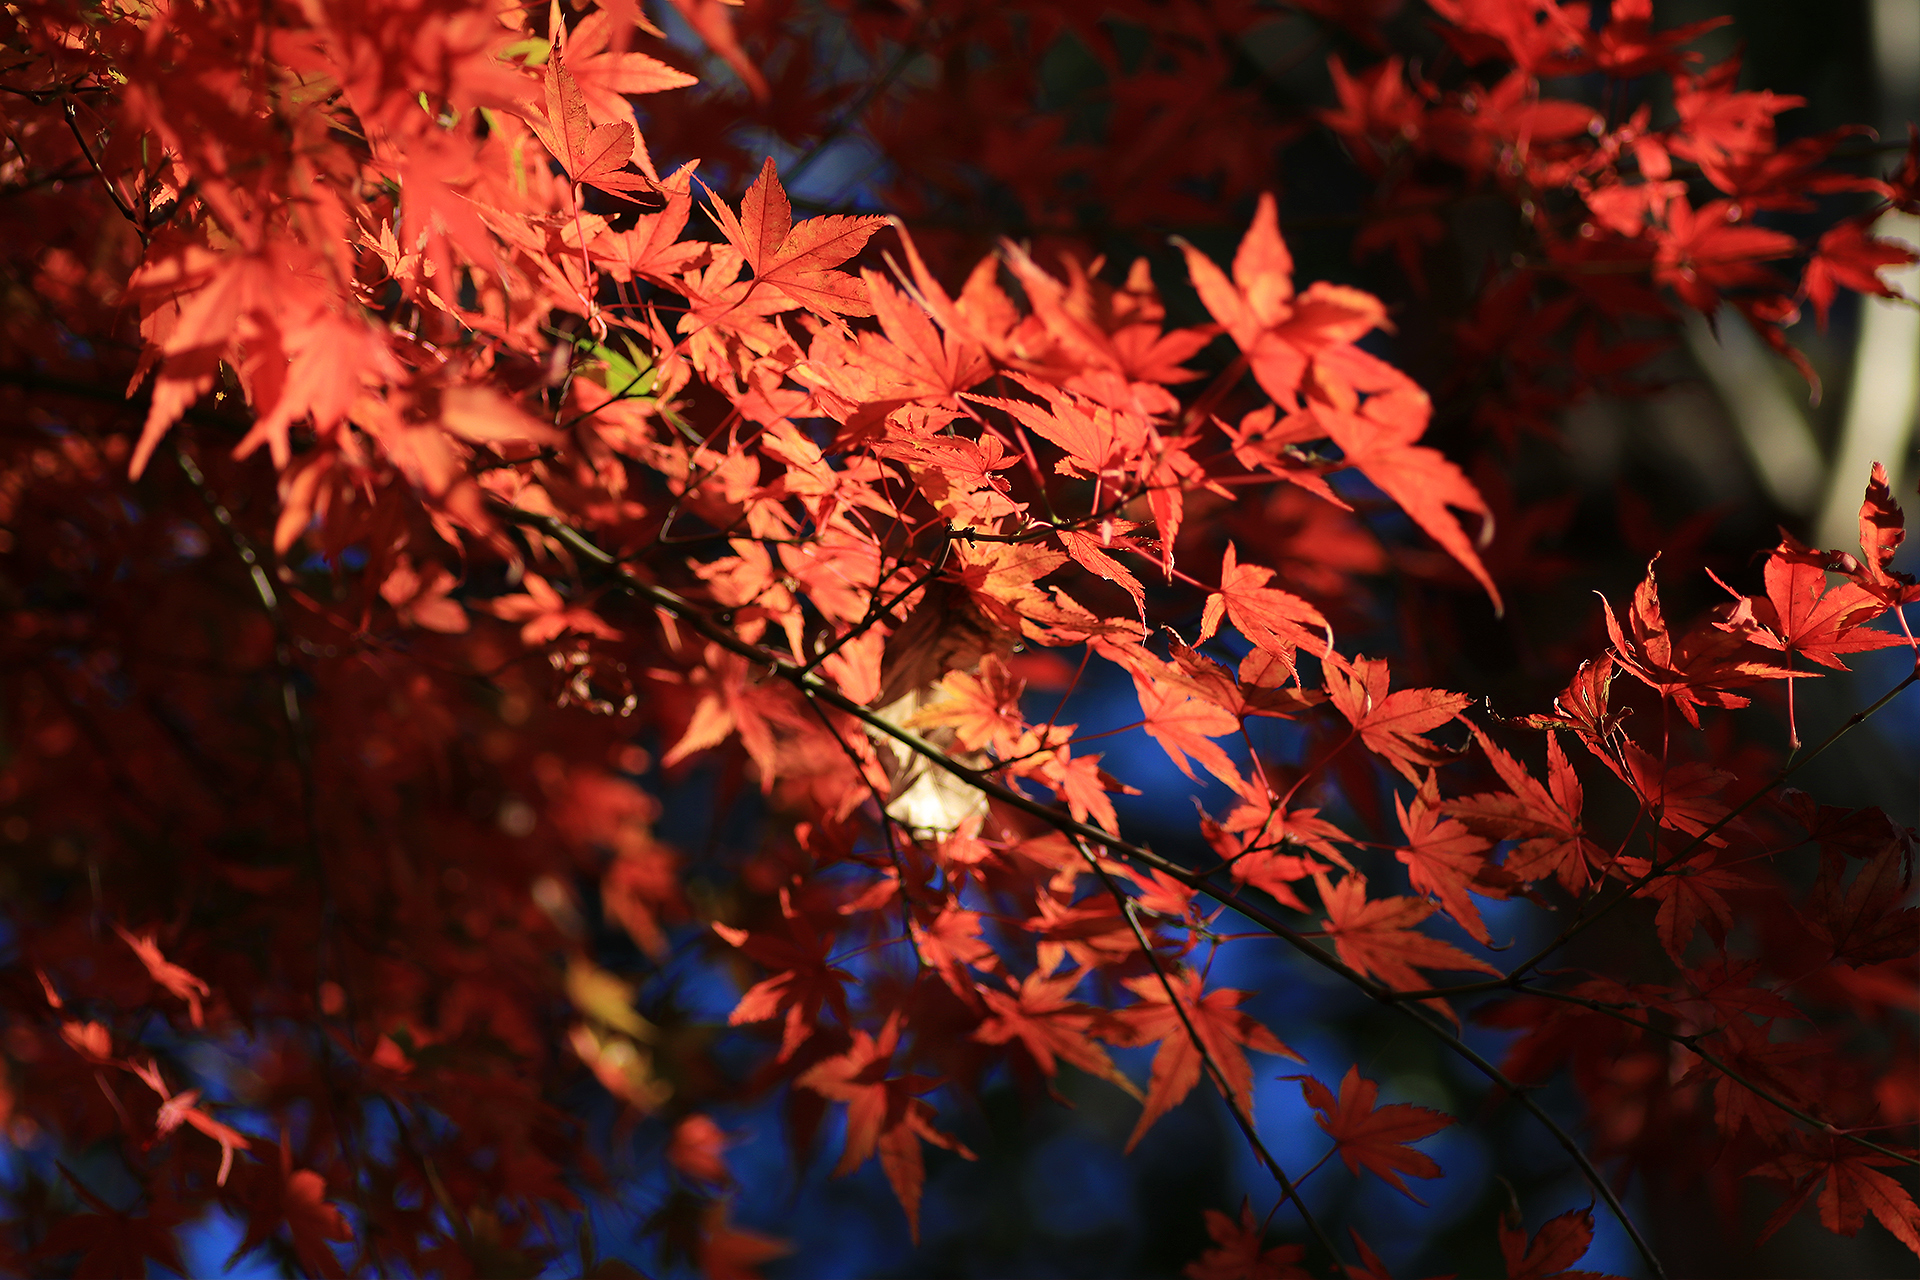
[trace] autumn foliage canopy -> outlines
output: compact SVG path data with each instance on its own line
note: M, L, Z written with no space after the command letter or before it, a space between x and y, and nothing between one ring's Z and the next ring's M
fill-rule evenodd
M1647 0L1234 0L516 3L498 0L10 0L1 16L0 941L7 1273L114 1276L172 1267L210 1220L233 1224L232 1257L307 1275L808 1274L806 1250L754 1204L770 1160L815 1181L879 1168L909 1238L931 1232L932 1186L1061 1102L1118 1113L1114 1161L1207 1101L1263 1171L1251 1194L1192 1208L1187 1277L1383 1276L1414 1260L1322 1188L1380 1182L1410 1215L1453 1174L1430 1140L1454 1128L1529 1134L1571 1178L1474 1198L1454 1271L1575 1277L1597 1229L1625 1241L1607 1265L1661 1275L1664 1238L1706 1230L1746 1248L1782 1229L1882 1233L1918 1255L1915 834L1901 813L1821 802L1794 773L1875 715L1915 717L1914 577L1900 571L1902 456L1859 476L1858 546L1817 548L1786 531L1706 570L1700 540L1625 497L1620 529L1639 566L1621 582L1559 542L1582 498L1552 477L1569 409L1654 396L1688 314L1757 335L1806 398L1819 374L1798 343L1915 256L1872 229L1887 210L1920 212L1920 153L1858 129L1788 134L1796 100L1698 51L1720 21L1664 26ZM1343 1059L1285 991L1352 998L1375 1028ZM1412 1093L1367 1053L1412 1044L1447 1087ZM1850 704L1815 696L1870 654L1892 680ZM1278 1138L1276 1087L1313 1119ZM1661 1218L1666 1197L1694 1197L1706 1225Z

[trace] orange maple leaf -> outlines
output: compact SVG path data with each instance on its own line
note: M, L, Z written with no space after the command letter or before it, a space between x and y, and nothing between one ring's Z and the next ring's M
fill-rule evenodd
M1196 248L1180 240L1193 284L1206 307L1238 344L1260 386L1283 405L1293 403L1312 358L1329 347L1350 344L1386 321L1385 307L1376 297L1351 287L1316 282L1296 298L1292 282L1292 258L1279 234L1276 202L1264 192L1232 265L1233 281Z
M1188 757L1199 760L1208 770L1239 792L1248 787L1226 752L1211 739L1236 733L1241 727L1238 718L1212 701L1171 680L1157 680L1136 669L1133 678L1147 733L1158 742L1178 768L1190 779L1195 778Z
M1084 568L1122 587L1133 600L1143 623L1146 615L1144 589L1133 573L1107 553L1113 549L1140 550L1134 539L1122 535L1100 538L1080 530L1061 528L1055 533L1071 557Z
M1343 453L1346 464L1359 470L1445 550L1485 589L1498 613L1503 610L1503 599L1468 535L1449 507L1477 515L1481 521L1480 548L1490 541L1493 529L1491 508L1459 467L1434 448L1414 443L1426 432L1432 407L1424 391L1392 367L1356 349L1316 363L1316 399L1309 412ZM1370 393L1364 404L1354 404L1356 390Z
M204 1023L202 999L211 993L207 983L184 968L165 959L153 934L134 935L116 923L114 928L147 969L153 981L188 1004L190 1021L197 1028Z
M490 612L504 620L522 623L521 641L530 646L544 644L570 631L611 640L621 639L621 633L606 623L585 604L571 604L541 576L527 572L522 581L526 593L499 597L486 605Z
M1481 944L1488 944L1492 938L1468 894L1468 889L1487 897L1506 898L1514 877L1486 856L1492 842L1470 830L1469 826L1444 815L1435 776L1430 770L1410 805L1396 794L1395 806L1408 843L1396 851L1396 859L1409 867L1409 882L1416 893L1437 895L1444 910Z
M1018 702L1026 684L1012 675L1004 660L991 652L982 659L978 674L958 670L949 672L938 682L942 697L919 708L903 724L909 728L951 727L965 751L978 752L992 745L1004 755L1011 754L1013 743L1027 727Z
M630 121L616 120L596 125L581 87L557 45L549 54L544 79L544 113L531 109L524 118L575 184L590 184L612 192L645 189L650 181L640 175L624 173L634 153L637 133Z
M1004 411L1067 455L1053 465L1059 475L1094 477L1127 484L1135 481L1134 466L1159 440L1145 416L1062 391L1036 379L1015 374L1019 383L1048 400L1045 406L1022 400L971 394L968 398Z
M642 53L610 48L615 26L607 11L597 10L582 18L565 40L564 60L575 78L590 110L606 120L631 122L634 116L625 96L655 93L696 84L698 78ZM635 161L649 177L657 177L643 140L636 135Z
M805 914L795 909L785 887L779 892L787 936L764 931L751 933L715 922L713 932L774 973L745 992L730 1015L730 1026L769 1020L783 1013L786 1017L779 1060L785 1061L814 1031L824 1004L844 1022L848 1016L843 986L853 980L849 973L828 963L831 938L819 932Z

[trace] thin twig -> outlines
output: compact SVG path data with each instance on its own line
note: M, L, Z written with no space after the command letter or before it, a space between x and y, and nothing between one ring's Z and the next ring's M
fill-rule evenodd
M351 1044L356 1017L353 987L335 954L336 898L320 839L318 793L310 726L304 715L298 690L291 633L279 598L257 551L194 459L175 437L171 447L178 466L228 538L238 558L247 566L254 592L276 635L274 661L278 671L282 709L300 782L306 868L320 891L319 962L315 977L317 989L334 974L347 1009L347 1037ZM352 1194L370 1233L376 1221L365 1195L365 1172L350 1123L344 1125L336 1111L333 1124L352 1175ZM318 1037L318 1066L331 1101L337 1095L330 1038L323 1030ZM324 1000L316 989L316 1007L324 1008Z
M1135 902L1128 897L1082 841L1075 841L1076 849L1101 880L1127 922L1141 952L1155 972L1168 999L1178 1015L1190 1041L1219 1090L1244 1137L1282 1190L1282 1202L1292 1199L1307 1228L1337 1268L1342 1267L1337 1251L1299 1194L1298 1185L1290 1179L1260 1137L1251 1118L1242 1109L1230 1083L1205 1042L1176 991L1162 961L1153 948L1138 921Z
M1664 1280L1665 1271L1651 1247L1628 1214L1607 1180L1566 1130L1533 1099L1530 1090L1513 1082L1491 1063L1457 1037L1437 1026L1412 1005L1394 1004L1395 1008L1432 1033L1440 1035L1449 1048L1472 1064L1493 1083L1511 1095L1543 1125L1574 1161L1592 1188L1626 1230L1655 1280Z
M784 183L789 187L796 185L802 177L858 119L879 95L885 92L921 52L920 42L931 16L924 11L890 64L879 76L868 82L856 96L812 145L787 171Z
M943 571L947 547L943 545L940 558L922 575L882 605L879 587L889 578L906 566L898 565L876 584L867 615L844 635L811 657L800 670L808 675L841 649L868 631L909 596L927 585Z
M1699 1047L1699 1041L1714 1033L1683 1034L1666 1030L1608 1003L1570 993L1522 985L1518 990L1525 995L1580 1006L1620 1021L1685 1048L1707 1064L1757 1097L1824 1134L1839 1137L1910 1166L1920 1167L1920 1158L1873 1142L1795 1106L1745 1076L1716 1055Z
M1516 988L1525 975L1574 938L1664 874L1691 857L1706 842L1760 800L1915 683L1920 682L1920 664L1872 704L1856 712L1804 756L1789 765L1669 857L1651 861L1647 871L1625 884L1619 895L1588 913L1576 917L1561 933L1508 974L1500 979L1395 993L1390 998L1398 1001L1458 996Z
M62 97L63 114L70 131L89 165L97 176L115 206L129 224L136 228L144 245L148 238L148 230L144 221L135 215L131 207L105 173L79 128L76 110L70 98Z

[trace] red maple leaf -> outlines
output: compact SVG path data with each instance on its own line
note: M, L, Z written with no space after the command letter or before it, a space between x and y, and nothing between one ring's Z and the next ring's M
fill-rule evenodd
M1846 553L1811 554L1824 566L1847 574L1856 584L1894 608L1920 599L1920 584L1910 575L1892 570L1890 566L1905 538L1904 513L1893 497L1885 465L1875 461L1858 518L1862 558L1857 561Z
M1343 1078L1338 1099L1316 1077L1296 1076L1308 1104L1320 1113L1316 1121L1335 1141L1342 1160L1352 1173L1366 1167L1417 1203L1424 1203L1405 1186L1401 1173L1429 1180L1443 1175L1440 1166L1428 1156L1405 1145L1428 1136L1455 1122L1453 1118L1435 1110L1410 1104L1376 1105L1379 1084L1361 1077L1356 1064Z
M1159 441L1144 415L1064 392L1032 377L1016 375L1018 382L1048 401L1045 406L1024 400L976 395L967 398L1006 412L1024 426L1063 451L1066 456L1056 462L1053 469L1061 475L1094 477L1106 484L1125 485L1137 480L1134 470L1140 458Z
M692 1178L714 1184L731 1183L731 1174L723 1153L733 1140L706 1114L697 1112L684 1118L675 1127L667 1148L667 1159L674 1168Z
M380 594L393 608L401 622L448 634L465 633L470 623L464 608L448 594L458 585L450 571L437 563L426 566L424 573L416 569L409 557L401 555L380 587Z
M1718 306L1724 290L1775 283L1773 275L1759 263L1790 255L1797 245L1790 235L1736 220L1740 214L1738 203L1717 199L1695 210L1682 198L1668 204L1666 229L1658 235L1654 279L1671 287L1689 305L1709 315Z
M99 1200L70 1177L68 1182L95 1212L71 1215L53 1223L30 1256L36 1259L56 1259L76 1253L81 1255L71 1274L78 1280L120 1280L125 1277L146 1275L148 1259L184 1275L176 1230L187 1215L180 1205L169 1203L152 1205L145 1215L121 1214Z
M706 1280L759 1280L759 1264L793 1253L792 1246L785 1241L737 1227L729 1221L731 1206L727 1200L717 1200L702 1211L699 1242L695 1252L699 1267Z
M678 273L691 267L710 247L700 242L681 239L692 210L690 165L668 176L655 190L666 201L660 209L638 215L625 231L602 230L589 244L595 263L615 280L625 282L638 276L671 288ZM623 387L610 387L613 392L623 391Z
M1524 883L1554 875L1569 892L1581 892L1589 882L1591 871L1604 865L1609 856L1586 836L1581 816L1584 803L1582 786L1554 734L1548 734L1548 785L1544 787L1518 762L1475 726L1476 738L1509 791L1479 793L1445 801L1441 808L1462 820L1468 828L1493 839L1518 841L1501 868Z
M1409 868L1409 882L1416 893L1437 895L1444 910L1482 945L1492 939L1468 893L1469 889L1488 897L1505 898L1514 877L1486 856L1493 843L1444 813L1435 776L1430 770L1410 804L1396 794L1394 803L1408 843L1396 851L1396 859Z
M1334 706L1344 715L1367 749L1418 785L1422 768L1445 763L1454 754L1428 741L1423 735L1454 718L1472 701L1465 695L1434 689L1405 689L1389 694L1390 674L1386 660L1355 657L1348 672L1330 663L1325 668L1326 689Z
M1791 667L1792 655L1799 654L1820 665L1839 670L1848 669L1839 655L1897 646L1909 642L1902 636L1865 627L1885 611L1885 602L1857 583L1844 583L1829 591L1824 570L1789 542L1768 559L1764 573L1766 596L1748 598L1733 592L1739 602L1730 616L1715 625L1765 648L1786 653ZM1799 746L1794 677L1787 682L1790 741Z
M1754 1169L1751 1175L1789 1181L1789 1197L1769 1218L1758 1239L1762 1243L1791 1218L1817 1188L1820 1219L1827 1229L1849 1237L1857 1234L1869 1212L1911 1250L1920 1255L1920 1210L1904 1187L1877 1167L1897 1164L1896 1158L1868 1150L1836 1137L1803 1138L1801 1150L1786 1153Z
M1138 1098L1139 1093L1093 1037L1110 1015L1069 998L1083 976L1078 970L1053 978L1036 968L1009 994L984 986L977 988L990 1013L971 1034L973 1039L986 1044L1005 1044L1017 1039L1042 1072L1050 1077L1057 1073L1057 1061L1066 1061L1093 1075L1114 1082Z
M1257 716L1289 718L1325 701L1324 692L1296 687L1278 687L1285 675L1263 650L1255 649L1245 657L1240 676L1170 635L1168 643L1171 662L1153 667L1154 679L1175 683L1239 720ZM1250 677L1254 667L1265 664L1258 683Z
M831 389L846 399L846 420L850 427L878 425L903 403L917 403L959 412L959 394L976 384L989 370L981 349L958 333L937 329L925 310L878 273L865 268L860 272L882 333L863 332L855 335L844 364L834 368ZM875 443L882 456L900 456L899 447L954 451L944 461L948 467L971 471L972 488L990 484L992 470L1012 463L981 457L981 449L999 447L998 437L986 436L978 443L959 437L923 435L896 419ZM824 334L817 339L806 366L794 372L810 385L822 380L834 342ZM929 467L921 484L938 489L941 471Z
M1886 602L1858 583L1848 582L1829 589L1825 572L1788 545L1769 557L1764 571L1765 597L1739 597L1745 604L1719 626L1770 650L1806 656L1809 660L1832 669L1847 670L1839 655L1875 650L1908 643L1905 638L1888 632L1868 630L1864 626L1886 612Z
M1499 1243L1509 1280L1616 1280L1598 1272L1568 1270L1588 1251L1593 1235L1592 1212L1589 1208L1572 1210L1552 1218L1529 1240L1517 1221L1510 1222L1503 1218L1499 1225Z
M341 1210L326 1200L326 1180L314 1170L294 1168L292 1153L283 1131L276 1164L253 1165L239 1187L249 1206L248 1229L228 1260L228 1267L273 1237L284 1225L303 1266L313 1274L336 1278L346 1274L329 1243L353 1240L353 1230Z
M1715 865L1716 851L1710 848L1666 869L1637 894L1657 900L1656 931L1667 953L1678 963L1699 925L1704 925L1717 946L1723 944L1728 930L1734 925L1734 911L1722 892L1749 887L1754 881L1738 869ZM1651 864L1643 859L1623 857L1618 861L1623 872L1636 878L1647 873Z
M1767 1027L1743 1017L1729 1021L1715 1031L1711 1048L1740 1080L1702 1062L1684 1077L1706 1076L1713 1079L1714 1119L1721 1132L1731 1137L1749 1127L1761 1140L1775 1145L1795 1132L1795 1119L1777 1105L1754 1092L1748 1082L1813 1114L1831 1110L1833 1101L1822 1097L1814 1082L1819 1062L1833 1052L1834 1043L1830 1036L1814 1035L1792 1038L1773 1038Z
M907 1216L913 1239L918 1242L919 1206L924 1180L922 1141L953 1150L968 1160L975 1157L962 1143L932 1127L933 1107L917 1096L931 1090L939 1081L918 1075L890 1075L891 1063L902 1032L899 1012L891 1014L877 1038L858 1028L853 1031L853 1046L844 1053L819 1062L798 1076L795 1083L848 1106L845 1146L834 1176L846 1175L878 1151L883 1168Z
M1657 822L1672 829L1697 837L1728 814L1729 806L1716 797L1735 777L1700 761L1658 760L1632 740L1623 738L1619 744L1619 756L1626 768L1608 758L1616 774L1635 790ZM1706 843L1718 846L1726 843L1725 835L1717 833L1706 837Z
M1081 968L1099 968L1129 963L1138 957L1137 943L1127 919L1108 894L1090 894L1077 903L1067 903L1050 891L1036 896L1037 914L1026 922L1026 928L1039 937L1038 951L1039 967L1050 974L1067 955ZM1076 867L1085 865L1075 858Z
M1485 972L1498 977L1499 970L1448 943L1414 931L1414 927L1438 910L1435 904L1424 899L1400 896L1368 901L1365 876L1348 872L1337 885L1329 885L1324 872L1313 873L1326 912L1325 933L1334 940L1341 960L1356 970L1399 990L1416 990L1428 985L1415 968Z
M729 1016L730 1026L769 1020L784 1012L786 1016L780 1058L787 1059L813 1032L823 1005L832 1009L843 1022L848 1018L843 986L853 980L851 974L828 963L832 938L817 931L808 915L794 909L788 891L783 887L779 895L786 924L786 938L769 932L749 932L714 922L714 932L774 973L745 992Z
M1046 362L1073 370L1064 385L1117 407L1127 407L1143 413L1172 413L1179 404L1160 384L1185 382L1197 376L1179 364L1209 344L1213 335L1205 329L1160 330L1165 313L1144 259L1136 259L1124 286L1116 288L1092 277L1072 255L1062 255L1068 279L1064 283L1043 271L1022 246L1002 241L1002 253L1007 266L1019 282L1036 318L1056 345Z
M858 253L887 220L877 216L830 215L793 223L790 201L777 176L774 161L770 156L743 198L739 218L722 201L714 200L710 207L717 225L754 271L755 290L770 289L823 316L873 314L863 279L833 269Z
M1841 287L1869 295L1896 298L1903 296L1878 274L1882 269L1907 265L1917 260L1914 247L1870 235L1869 224L1850 218L1824 233L1807 264L1800 291L1813 304L1820 327L1825 330L1832 301Z
M1913 838L1909 832L1897 831L1860 869L1843 891L1841 885L1846 859L1826 855L1806 906L1805 919L1810 932L1827 948L1835 961L1856 967L1900 958L1912 954L1916 933L1920 931L1920 908L1899 907L1912 884Z
M734 28L735 16L740 7L725 0L669 0L672 5L712 51L722 59L743 80L757 102L765 103L771 95L771 89L765 76L749 57Z
M1252 1110L1252 1071L1243 1050L1248 1049L1304 1061L1255 1019L1237 1007L1248 993L1226 988L1204 991L1204 978L1195 970L1182 970L1163 982L1158 974L1126 980L1125 984L1140 1000L1115 1015L1131 1044L1160 1043L1152 1064L1146 1104L1125 1148L1131 1153L1154 1122L1188 1095L1204 1071L1203 1055L1187 1028L1190 1022L1206 1052L1225 1077L1235 1103L1250 1117ZM1169 998L1169 984L1179 1007Z
M1448 22L1439 30L1470 64L1495 59L1513 62L1519 69L1538 74L1565 73L1591 36L1584 22L1553 0L1440 0L1430 6Z
M1113 550L1141 551L1139 544L1131 538L1106 532L1100 538L1081 530L1062 528L1055 533L1072 559L1084 568L1122 587L1133 600L1143 622L1146 615L1144 589L1135 575L1108 553Z
M1745 637L1728 633L1709 623L1697 626L1678 639L1670 633L1660 602L1653 561L1636 590L1628 618L1629 630L1623 630L1610 604L1603 599L1605 619L1618 665L1672 701L1695 729L1700 726L1698 707L1740 708L1748 705L1749 699L1730 690L1770 679L1785 679L1794 674L1758 656Z
M1312 1274L1298 1265L1304 1258L1306 1250L1302 1245L1281 1245L1269 1249L1265 1247L1265 1224L1256 1222L1250 1201L1244 1198L1237 1220L1212 1208L1205 1211L1206 1226L1215 1244L1200 1259L1187 1265L1183 1273L1188 1280L1306 1280Z
M1682 51L1682 47L1707 32L1733 21L1730 16L1718 16L1660 31L1653 30L1653 0L1616 0L1610 5L1607 23L1593 39L1591 49L1595 66L1621 80L1661 72L1673 73L1701 59L1700 53Z
M1523 717L1517 722L1527 727L1548 731L1566 729L1574 731L1598 754L1605 755L1600 746L1616 732L1623 713L1610 710L1611 685L1617 669L1612 656L1604 654L1595 660L1583 661L1567 688L1555 698L1553 714L1536 714Z

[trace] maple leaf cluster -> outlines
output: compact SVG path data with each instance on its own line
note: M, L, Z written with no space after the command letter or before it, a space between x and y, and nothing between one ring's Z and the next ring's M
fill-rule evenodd
M309 1273L624 1274L593 1242L589 1202L623 1195L607 1133L651 1161L641 1235L658 1264L745 1277L787 1247L739 1224L728 1110L777 1097L801 1159L841 1117L838 1176L876 1162L917 1238L931 1165L972 1160L970 1102L1007 1081L1036 1099L1092 1080L1133 1106L1129 1152L1195 1092L1213 1093L1272 1179L1273 1214L1210 1212L1192 1278L1387 1273L1373 1240L1338 1244L1306 1206L1301 1179L1444 1177L1420 1143L1454 1118L1383 1094L1379 1070L1294 1076L1327 1144L1274 1150L1255 1110L1274 1058L1325 1072L1214 960L1275 942L1457 1061L1552 1139L1658 1272L1616 1189L1629 1176L1705 1183L1731 1218L1746 1178L1775 1184L1768 1235L1811 1199L1831 1232L1877 1223L1920 1254L1914 1167L1912 831L1879 809L1830 807L1784 785L1797 767L1920 681L1900 509L1886 467L1866 477L1857 556L1782 537L1754 589L1673 623L1651 564L1630 600L1593 607L1586 660L1547 711L1498 717L1377 626L1395 564L1491 620L1524 606L1526 565L1494 536L1502 492L1451 456L1431 387L1386 358L1394 318L1374 292L1298 276L1266 165L1285 134L1323 128L1372 180L1359 252L1387 251L1418 282L1440 202L1492 194L1523 211L1529 246L1456 337L1465 377L1503 366L1468 420L1506 444L1643 361L1630 327L1731 304L1784 355L1795 304L1891 290L1877 272L1914 256L1864 228L1920 200L1917 166L1867 178L1830 163L1840 135L1777 143L1786 96L1741 91L1639 3L1430 0L1447 73L1383 53L1387 5L1298 4L1353 42L1326 62L1337 105L1184 149L1187 126L1248 98L1227 53L1254 19L1230 3L1119 7L1154 56L1125 59L1100 14L982 8L972 24L917 4L844 18L854 49L946 68L863 127L904 169L890 190L905 218L809 206L789 166L739 149L760 115L843 135L899 73L860 101L772 47L829 19L780 7L673 0L677 42L634 0L531 9L448 0L152 7L25 0L5 13L7 308L1 319L0 590L5 592L0 828L12 848L1 1112L24 1171L0 1266L100 1276L181 1264L179 1227L214 1206L246 1222L241 1242ZM1065 33L1101 55L1134 150L1088 163L1052 124L1017 124L1031 70L959 55ZM1225 266L1191 241L1120 269L1071 240L1066 205L1094 200L1116 221L1197 219L1244 194L1251 214ZM924 197L961 144L1051 234L972 257ZM1801 743L1796 685L1905 647L1915 672L1811 749ZM1594 1233L1589 1209L1562 1211L1529 1237L1517 1210L1484 1232L1513 1277L1572 1276ZM1191 793L1167 797L1108 732L1063 719L1102 680ZM1550 97L1574 76L1623 85L1658 75L1672 87L1671 117ZM1763 220L1814 193L1853 194L1863 210L1803 241ZM1782 703L1794 761L1727 727ZM1185 845L1127 835L1147 786L1160 829L1191 806ZM1564 1075L1584 1107L1582 1135L1528 1091ZM1497 1063L1463 1038L1463 1018L1516 1033ZM1544 921L1534 950L1504 952L1516 911ZM939 131L956 103L979 117L964 143ZM732 980L721 1008L689 992Z

